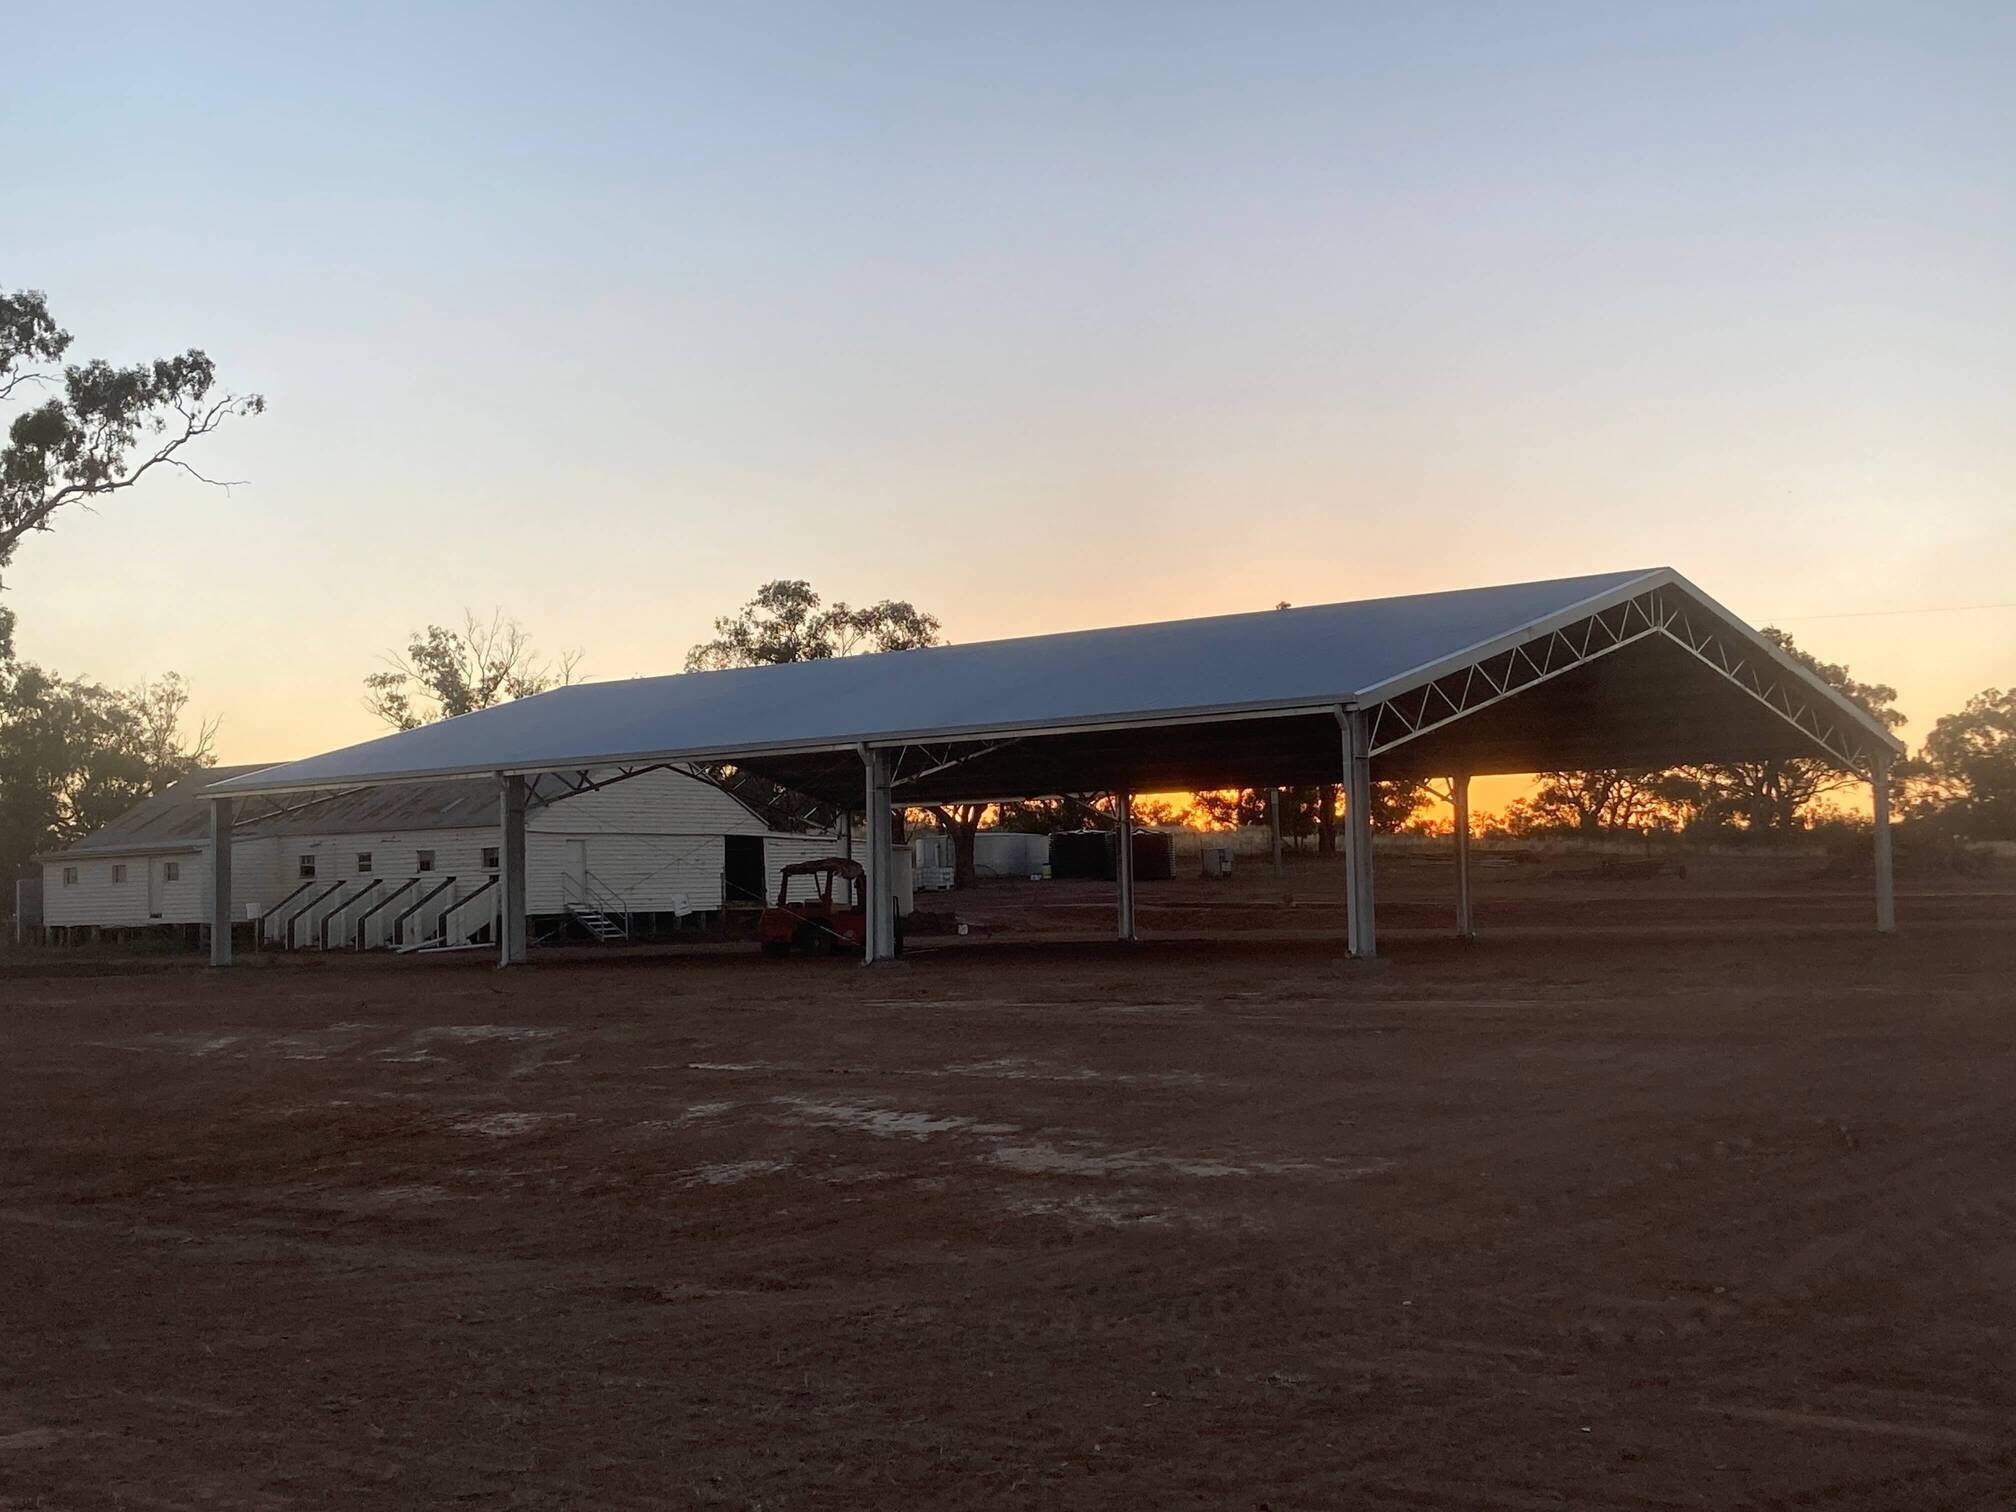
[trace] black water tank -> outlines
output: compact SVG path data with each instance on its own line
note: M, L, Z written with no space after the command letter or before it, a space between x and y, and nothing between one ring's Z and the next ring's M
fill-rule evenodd
M1136 882L1170 880L1174 878L1173 837L1167 833L1158 831L1136 831L1133 848Z
M1081 830L1055 833L1050 838L1050 864L1052 878L1114 880L1117 837L1113 831ZM1136 881L1173 880L1173 837L1163 832L1136 831L1134 837L1134 861Z
M1115 874L1113 834L1096 829L1052 833L1048 847L1052 879L1087 879L1112 880Z

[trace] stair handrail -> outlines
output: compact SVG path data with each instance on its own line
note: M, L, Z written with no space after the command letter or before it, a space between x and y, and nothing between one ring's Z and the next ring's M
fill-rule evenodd
M421 912L435 899L454 885L457 879L454 875L441 876L438 884L424 894L391 921L388 931L394 948L403 948L403 926L406 920Z
M360 950L364 948L365 930L371 919L407 892L419 885L421 878L416 875L405 879L400 885L359 916L351 927L351 941L350 948Z
M340 899L335 907L322 915L318 926L319 948L325 950L329 949L330 926L384 885L386 879L381 876L372 879L349 897Z
M299 885L279 902L260 915L256 921L254 933L255 947L264 943L267 932L266 927L269 921L282 909L301 895L317 885L316 879L310 878L301 881Z
M604 914L619 913L623 920L623 932L626 939L632 936L632 919L629 899L584 866L579 875L562 872L562 901L569 911L596 912Z
M282 926L282 946L290 951L294 948L295 925L302 918L347 886L348 879L337 879L325 891L321 892L284 920Z
M499 876L492 874L468 894L455 900L442 910L438 920L440 925L444 944L447 943L448 930L447 925L448 920L468 904L481 898L498 886Z

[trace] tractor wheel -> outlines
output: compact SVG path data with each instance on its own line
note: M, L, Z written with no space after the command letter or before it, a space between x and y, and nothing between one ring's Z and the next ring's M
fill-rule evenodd
M792 945L799 953L816 957L830 954L831 940L827 933L814 924L808 922L800 925L793 935Z

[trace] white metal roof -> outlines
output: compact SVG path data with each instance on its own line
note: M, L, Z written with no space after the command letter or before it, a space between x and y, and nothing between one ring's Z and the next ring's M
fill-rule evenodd
M537 771L643 759L721 759L849 748L854 745L1067 732L1269 711L1312 710L1381 697L1504 643L1658 584L1675 584L1712 609L1714 605L1671 569L1656 568L1481 588L1048 635L796 664L587 684L554 691L270 769L219 786L220 793L292 790L494 771ZM1867 714L1836 698L1854 718L1873 725ZM1764 655L1777 655L1744 626Z

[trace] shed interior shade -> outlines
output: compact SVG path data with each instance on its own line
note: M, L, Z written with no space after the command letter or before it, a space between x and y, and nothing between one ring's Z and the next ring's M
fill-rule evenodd
M1336 709L1356 704L1371 721L1374 777L1632 766L1805 754L1860 768L1878 749L1902 749L1879 723L1796 666L1672 570L1663 568L758 668L581 684L221 783L216 792L281 792L499 771L549 771L651 760L727 761L836 804L859 800L862 744L895 749L898 802L1125 789L1139 791L1335 780L1341 761Z

